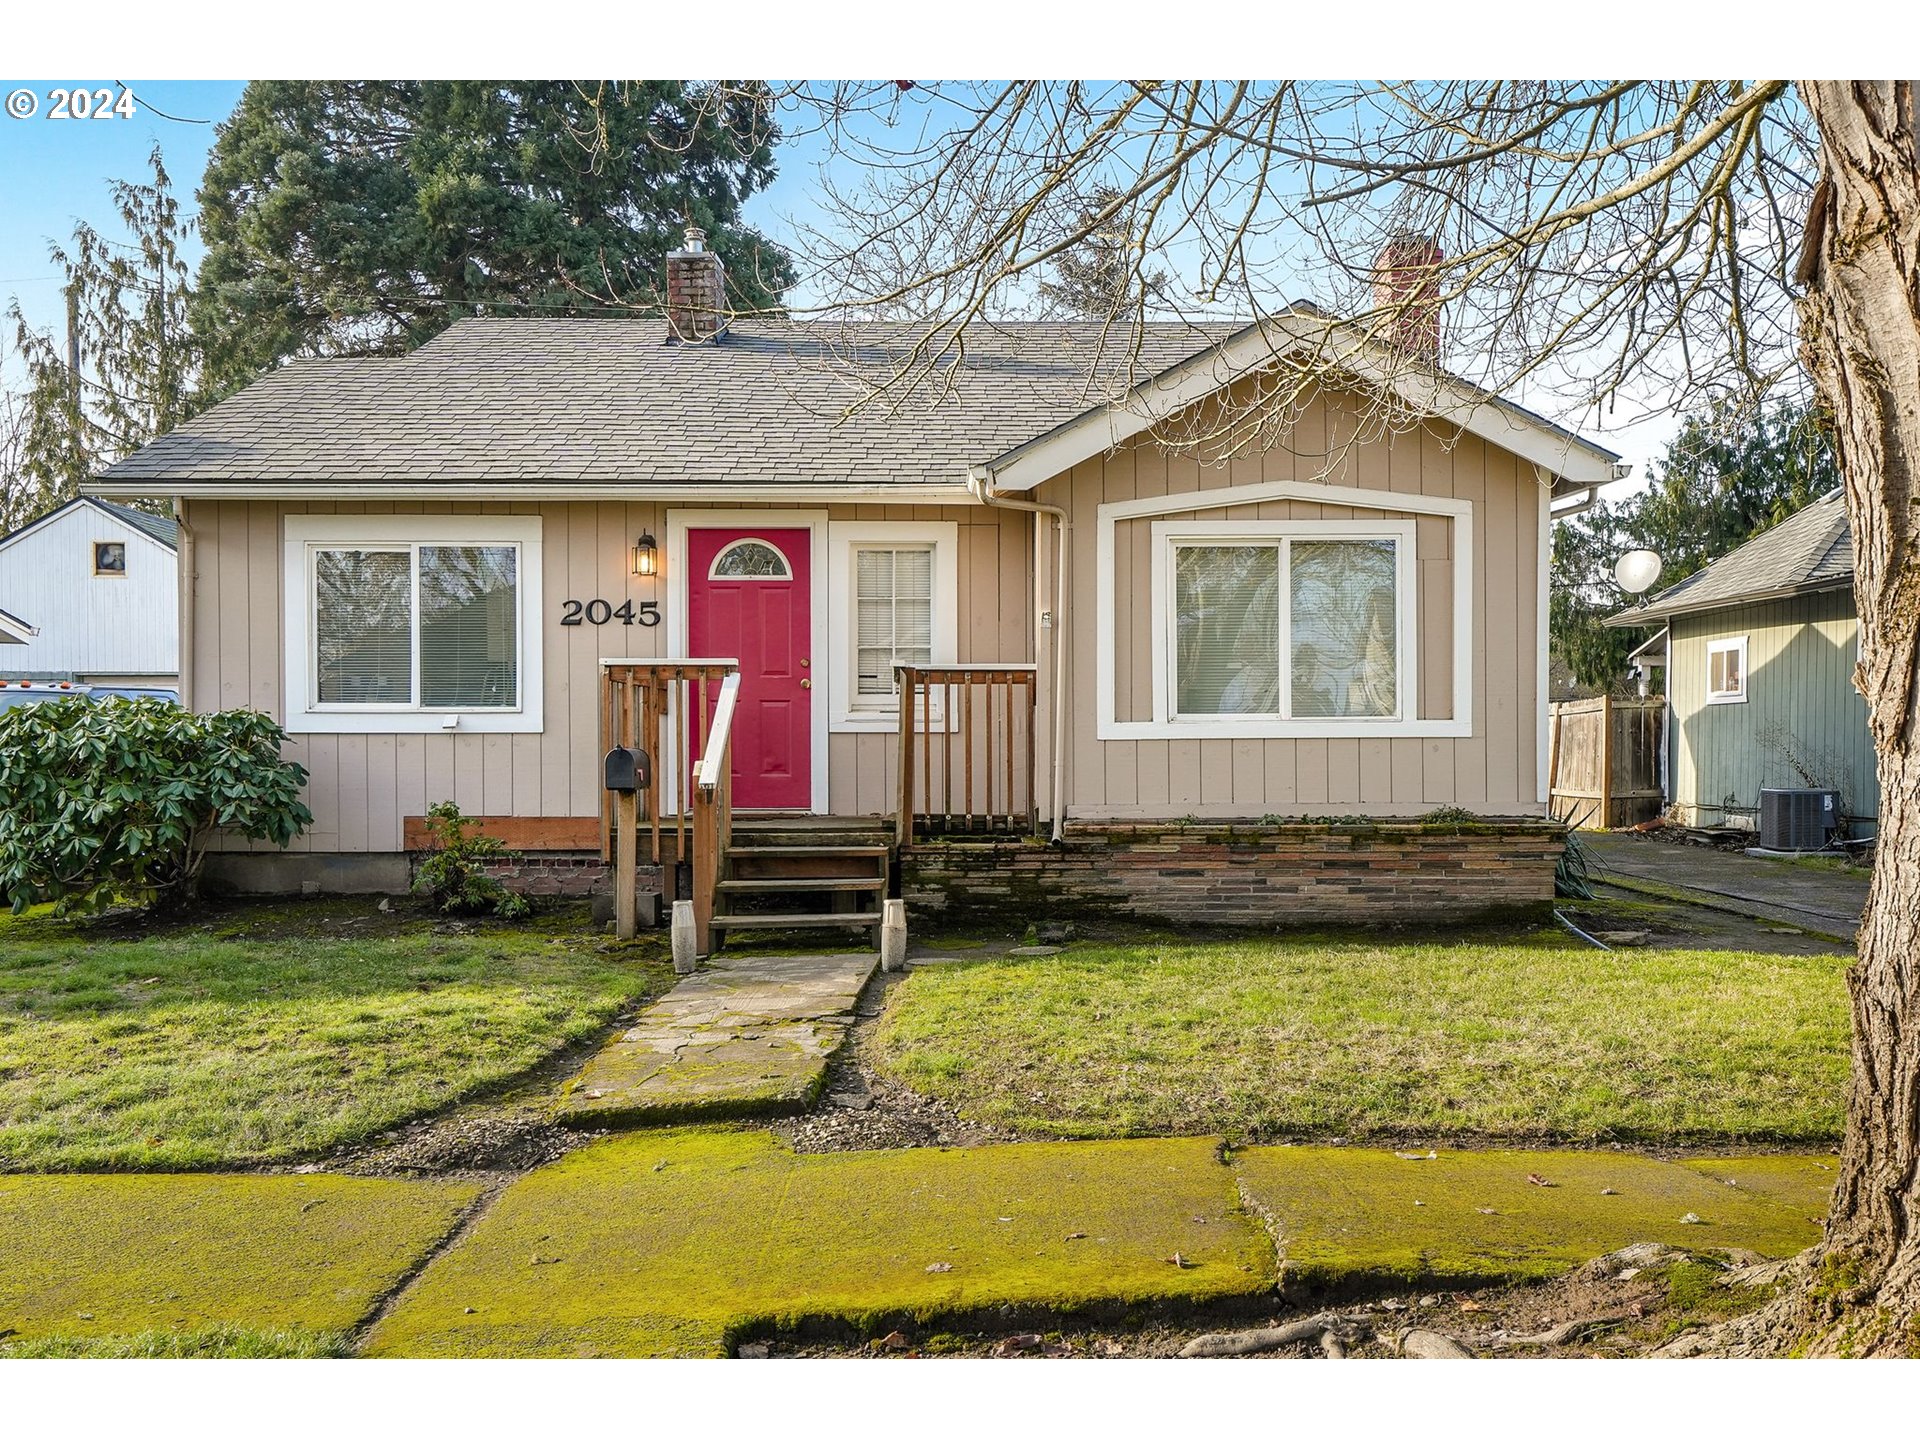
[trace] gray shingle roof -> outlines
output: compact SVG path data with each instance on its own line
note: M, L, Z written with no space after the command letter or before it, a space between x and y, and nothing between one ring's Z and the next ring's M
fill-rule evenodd
M465 319L404 357L301 361L278 370L102 473L105 482L232 484L433 483L828 484L959 483L968 468L1049 430L1234 333L1241 325L1151 324L1136 350L1126 326L1042 322L983 325L967 331L967 356L905 392L846 413L875 383L894 373L915 330L883 323L740 322L719 345L669 345L658 319Z
M177 524L174 519L95 497L91 502L141 531L168 548L178 550Z
M1847 515L1841 490L1836 489L1682 581L1652 597L1646 606L1623 611L1609 619L1610 624L1631 626L1650 623L1670 616L1719 608L1770 596L1843 587L1850 583L1854 569Z

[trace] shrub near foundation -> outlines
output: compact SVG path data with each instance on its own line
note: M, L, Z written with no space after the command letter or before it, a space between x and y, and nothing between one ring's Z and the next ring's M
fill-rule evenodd
M116 903L178 902L194 897L207 844L217 829L284 847L313 821L299 796L308 776L304 768L280 758L286 734L267 714L249 709L199 714L157 699L108 697L97 700L68 699L0 709L0 894L17 914L35 903L51 902L61 914L98 911Z

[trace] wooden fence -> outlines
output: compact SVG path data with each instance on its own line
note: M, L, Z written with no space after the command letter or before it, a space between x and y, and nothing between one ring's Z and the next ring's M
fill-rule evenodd
M1603 697L1551 704L1548 769L1551 813L1581 828L1606 829L1628 826L1658 817L1663 805L1663 734L1666 703L1663 697L1625 700Z

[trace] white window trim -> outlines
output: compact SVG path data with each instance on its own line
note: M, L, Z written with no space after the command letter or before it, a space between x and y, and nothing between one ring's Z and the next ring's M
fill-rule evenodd
M1417 709L1418 616L1416 526L1408 520L1220 520L1157 522L1151 528L1153 645L1152 664L1155 721L1183 735L1220 730L1235 735L1296 732L1294 726L1352 725L1356 733L1389 734L1406 722L1409 705ZM1176 713L1177 616L1173 602L1173 553L1184 545L1270 542L1284 551L1284 541L1295 540L1390 539L1395 542L1396 614L1396 701L1400 712L1390 716L1289 719L1276 716L1181 716ZM1290 709L1290 569L1283 559L1280 570L1282 604L1277 635L1281 711Z
M1473 507L1470 501L1296 481L1282 481L1104 504L1096 509L1096 737L1101 740L1222 738L1463 737L1473 734L1475 565ZM1267 718L1172 721L1163 665L1170 594L1162 580L1153 581L1153 643L1163 651L1154 676L1154 720L1118 721L1116 693L1116 544L1118 523L1151 517L1228 508L1279 500L1293 500L1370 510L1445 517L1451 526L1453 677L1452 715L1444 719L1405 718L1395 721L1337 718L1286 721ZM1350 532L1367 522L1275 521L1249 522L1266 531L1312 523L1334 524ZM1417 584L1408 594L1417 640L1420 593ZM1416 716L1420 697L1411 684L1402 694ZM1197 522L1218 533L1231 522ZM1162 564L1163 543L1153 544L1154 564ZM1417 665L1418 643L1405 652ZM1417 543L1410 556L1417 568Z
M1706 643L1705 676L1706 704L1747 704L1750 679L1748 669L1748 635L1709 640ZM1739 691L1715 691L1712 685L1713 662L1715 654L1737 652L1740 683Z
M283 536L283 648L285 657L282 724L291 734L542 733L545 674L543 663L541 525L539 517L423 515L297 515L285 518ZM315 654L312 555L317 548L437 545L517 544L519 705L514 709L398 706L348 707L316 704L313 659Z
M864 546L930 546L932 550L932 665L957 665L959 523L955 522L833 522L828 526L829 564L829 628L831 651L830 724L834 733L898 733L899 722L897 701L882 709L856 705L855 586L854 550Z

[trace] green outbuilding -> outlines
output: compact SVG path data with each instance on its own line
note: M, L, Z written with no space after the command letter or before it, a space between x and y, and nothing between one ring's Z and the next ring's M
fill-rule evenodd
M1865 701L1852 684L1859 646L1850 535L1842 492L1837 489L1645 603L1609 617L1611 626L1659 628L1635 653L1635 663L1647 672L1663 669L1668 708L1667 792L1670 805L1684 824L1756 827L1764 788L1837 791L1843 834L1862 839L1875 830L1879 789Z

